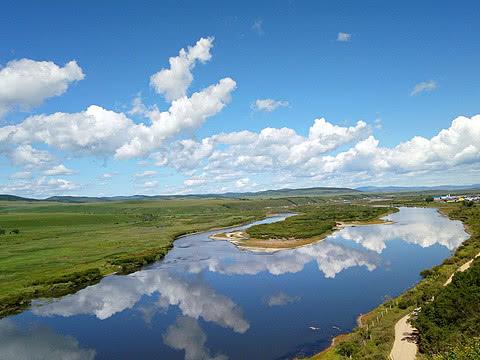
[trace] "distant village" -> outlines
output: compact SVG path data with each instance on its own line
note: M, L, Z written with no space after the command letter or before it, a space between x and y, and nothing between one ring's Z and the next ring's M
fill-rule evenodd
M480 196L479 194L475 195L453 195L447 194L449 195L437 196L439 197L434 197L434 201L445 202L461 202L465 201L480 202Z

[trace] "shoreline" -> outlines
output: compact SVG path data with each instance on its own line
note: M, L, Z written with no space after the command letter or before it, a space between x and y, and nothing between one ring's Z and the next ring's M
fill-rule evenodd
M256 252L276 252L284 250L300 248L309 245L317 243L324 240L329 236L336 232L349 227L380 225L389 225L394 223L394 221L382 219L384 218L396 212L397 211L393 211L382 215L382 217L370 220L349 222L337 221L335 227L328 231L320 235L314 237L302 239L293 238L289 239L273 239L275 238L265 239L251 238L246 231L237 231L214 234L208 237L213 240L226 241L231 243L241 250ZM271 216L282 215L280 214L275 214Z

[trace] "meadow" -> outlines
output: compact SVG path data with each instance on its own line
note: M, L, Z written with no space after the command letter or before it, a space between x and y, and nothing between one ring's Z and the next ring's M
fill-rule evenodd
M282 209L293 206L291 200L280 199L264 200L247 200L190 199L180 200L109 202L78 204L47 202L32 202L6 201L0 202L0 317L26 308L32 298L58 296L73 292L88 285L99 281L103 276L113 273L128 273L161 258L167 253L176 237L193 232L234 225L262 218L272 209Z

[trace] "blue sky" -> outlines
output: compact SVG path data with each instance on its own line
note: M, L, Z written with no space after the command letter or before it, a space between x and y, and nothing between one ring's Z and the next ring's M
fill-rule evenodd
M131 1L67 2L5 1L0 14L0 192L41 197L57 194L111 195L185 193L258 190L267 188L321 186L470 184L480 182L480 120L478 106L480 98L480 43L478 39L478 2L401 1L273 1L255 2L189 1L135 2ZM170 73L169 57L177 57L183 47L189 64ZM151 76L164 71L157 82L151 81ZM164 115L175 102L177 110ZM212 94L204 89L217 85ZM183 117L186 107L192 111Z

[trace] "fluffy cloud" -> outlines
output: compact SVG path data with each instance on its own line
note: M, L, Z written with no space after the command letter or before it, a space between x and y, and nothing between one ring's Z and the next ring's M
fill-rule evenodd
M196 186L205 184L207 181L205 179L201 179L191 178L192 179L187 179L184 181L184 185L188 187L192 186Z
M143 189L146 190L150 190L158 187L159 183L157 180L151 180L149 181L145 181L142 185Z
M393 147L381 147L379 141L371 134L372 128L360 120L355 126L346 127L335 125L323 119L317 119L311 127L307 136L303 136L288 128L266 128L257 133L248 131L216 134L199 142L190 142L184 155L183 146L174 145L175 151L173 155L166 152L161 155L161 166L169 165L200 178L208 179L210 183L214 183L219 175L237 174L230 186L244 178L250 178L254 175L275 174L278 179L283 174L288 174L293 182L300 178L312 181L333 181L347 177L353 181L366 181L384 176L397 176L450 170L472 165L480 161L480 114L470 118L460 117L454 119L449 128L442 130L431 138L416 136ZM354 143L350 148L333 154L330 153L350 143ZM186 160L177 162L177 158ZM219 181L226 180L223 176ZM190 157L193 152L196 156ZM183 163L188 165L185 169Z
M70 175L74 173L73 170L69 169L62 164L61 164L44 171L44 175L51 176L66 175Z
M272 99L257 99L251 106L253 110L260 111L271 112L280 107L287 107L289 106L289 102L280 100L280 101Z
M364 138L370 134L371 129L365 122L359 121L355 126L347 127L336 126L322 118L316 120L310 129L307 138L298 134L291 128L265 128L258 133L245 131L218 134L204 139L200 142L188 141L173 145L174 151L156 155L156 159L160 159L158 165L170 165L179 169L191 169L207 161L204 170L210 172L222 169L231 171L235 168L254 173L269 170L279 170L299 166L324 153L335 149L340 146L356 140ZM242 180L236 185L241 185ZM186 168L181 165L186 164Z
M111 111L95 105L89 106L85 111L77 113L57 113L49 115L37 115L29 117L19 124L0 128L0 141L12 144L22 144L13 156L15 162L47 162L47 153L36 151L33 157L23 156L35 151L30 144L35 143L43 143L55 148L72 152L82 155L113 155L121 159L144 155L158 148L168 139L186 130L195 130L208 118L221 111L230 99L230 94L236 87L235 81L229 78L224 78L217 84L195 93L189 98L185 97L174 101L168 111L161 112L157 110L151 110L152 125L136 124L124 114Z
M28 179L32 177L32 172L30 171L20 171L15 173L10 176L11 179Z
M358 143L352 148L335 156L330 156L319 160L316 164L322 166L324 172L345 171L355 171L384 172L405 173L424 170L430 171L451 168L456 166L474 163L480 160L480 115L476 115L471 118L463 117L456 118L448 129L443 129L435 136L429 139L417 136L392 148L380 147L378 141L372 136Z
M21 145L14 149L10 154L12 161L15 165L25 166L26 168L39 167L45 166L54 161L54 157L47 151L35 149L31 145L25 144L26 145Z
M153 176L157 174L157 171L151 170L147 170L140 173L137 173L134 175L136 178L140 178L149 177Z
M72 191L79 189L78 185L68 180L59 178L53 178L46 176L42 176L31 181L28 177L18 178L17 177L15 182L5 185L0 185L0 193L17 194L21 195L38 197L58 194L63 195Z
M342 42L347 42L351 40L351 33L339 32L337 36L337 41Z
M65 66L61 67L50 61L36 61L27 59L9 61L6 66L0 69L0 117L9 111L17 107L23 110L28 110L40 104L47 98L60 95L64 93L71 82L82 80L84 77L82 70L75 61L68 62Z
M118 113L104 109L98 106L92 105L82 112L76 113L56 113L49 115L40 115L30 116L18 125L0 128L0 139L10 143L43 143L55 148L75 152L81 154L99 155L113 153L128 140L128 132L136 125L122 113Z
M210 50L213 45L213 38L202 38L192 47L180 50L179 56L170 58L170 68L162 70L151 77L152 86L159 92L166 95L167 99L172 101L168 110L160 111L156 105L149 107L144 105L139 97L134 100L134 107L129 113L143 115L151 121L147 124L134 122L127 115L92 105L83 111L75 113L59 113L30 116L19 124L0 127L0 151L8 154L16 165L37 165L50 161L47 151L33 149L33 144L41 143L60 150L71 152L77 155L114 156L119 159L129 158L146 155L166 145L165 141L185 131L193 131L202 125L207 119L222 110L230 100L231 93L236 87L235 81L230 78L223 78L217 83L186 97L186 91L193 78L191 71L194 67L197 61L204 62L211 58ZM7 100L13 97L5 93L5 87L0 86L0 111L3 105L15 102L31 106L42 100L35 94L40 93L44 96L58 95L65 91L69 82L83 78L83 74L74 61L61 68L52 63L37 63L26 59L19 62L13 62L0 72L0 84L4 83L10 92L18 93L15 87L27 86L32 92L25 93L23 102ZM43 81L44 88L38 85L39 79ZM22 78L30 79L33 83L27 83ZM10 82L16 84L9 87Z
M167 139L177 135L182 131L191 130L195 130L204 123L206 119L216 114L222 110L230 100L231 92L235 89L236 85L235 81L229 78L224 78L214 85L212 85L201 91L193 93L191 97L182 97L172 102L168 111L162 112L155 108L149 111L148 115L152 122L151 127L143 124L132 126L128 133L129 140L115 151L115 157L119 159L130 158L147 154L152 151L160 147L164 142Z
M435 81L431 80L429 81L427 81L416 84L410 94L412 96L414 96L423 92L429 92L433 91L437 88L437 84Z
M118 174L115 173L104 173L100 175L100 178L105 179L110 179L114 177L114 176Z
M178 56L169 58L170 68L161 70L150 77L150 85L154 88L157 93L164 95L169 102L185 96L187 90L193 79L192 71L197 61L199 61L203 63L211 59L210 51L213 46L213 37L202 38L192 47L189 46L187 50L181 49Z

